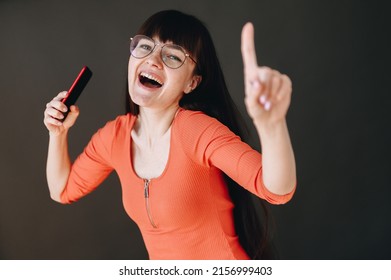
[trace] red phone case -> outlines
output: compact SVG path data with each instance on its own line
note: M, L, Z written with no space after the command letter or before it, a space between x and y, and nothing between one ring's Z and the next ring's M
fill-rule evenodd
M86 66L84 66L68 91L67 96L62 99L61 102L63 102L68 108L68 112L71 105L74 105L90 79L92 75L92 71ZM67 114L67 113L64 114L64 120Z

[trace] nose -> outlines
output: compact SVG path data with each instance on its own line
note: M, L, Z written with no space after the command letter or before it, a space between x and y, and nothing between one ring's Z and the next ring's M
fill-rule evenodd
M163 67L163 62L161 56L161 46L157 45L154 49L151 54L147 56L146 62L151 65L156 67L160 69Z

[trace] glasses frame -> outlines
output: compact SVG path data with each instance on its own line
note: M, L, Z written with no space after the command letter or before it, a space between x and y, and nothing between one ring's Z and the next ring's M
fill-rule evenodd
M175 44L167 43L169 44L164 44L158 43L153 39L145 35L134 35L136 36L130 38L131 42L130 45L131 45L133 40L138 37L142 37L143 38L148 39L154 43L154 46L150 52L144 56L138 57L133 55L131 48L130 51L131 56L136 57L134 58L140 59L144 58L152 54L157 46L161 46L160 51L160 56L164 64L168 67L172 69L177 69L181 67L185 62L187 58L190 58L196 65L197 67L197 62L189 55L183 47ZM167 65L167 64L163 57L163 53L162 51L165 46L173 46L180 49L184 54L185 55L185 59L182 62L178 67L174 67Z

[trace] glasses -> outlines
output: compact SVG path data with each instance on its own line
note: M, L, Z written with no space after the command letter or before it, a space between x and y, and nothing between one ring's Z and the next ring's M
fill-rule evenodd
M167 67L174 69L181 67L184 63L188 56L196 65L196 62L181 46L173 44L163 44L157 43L151 38L147 36L143 35L137 35L131 38L130 48L130 52L133 57L140 59L146 57L151 54L154 50L156 46L161 45L161 50L160 54L163 62Z

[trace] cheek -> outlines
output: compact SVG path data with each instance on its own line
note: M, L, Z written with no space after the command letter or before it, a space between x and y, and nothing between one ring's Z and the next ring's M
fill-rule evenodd
M172 78L173 81L175 81L176 87L181 89L184 90L188 87L189 84L191 84L192 78L193 77L192 72L187 69L182 69L185 71L178 71L180 69L174 69L178 72L174 72Z
M135 67L134 63L135 64L132 58L130 57L129 61L128 62L128 75L129 77L132 73L133 72L134 72Z
M130 57L128 64L128 82L129 86L135 82L136 78L136 72L137 66L136 68L136 63Z

